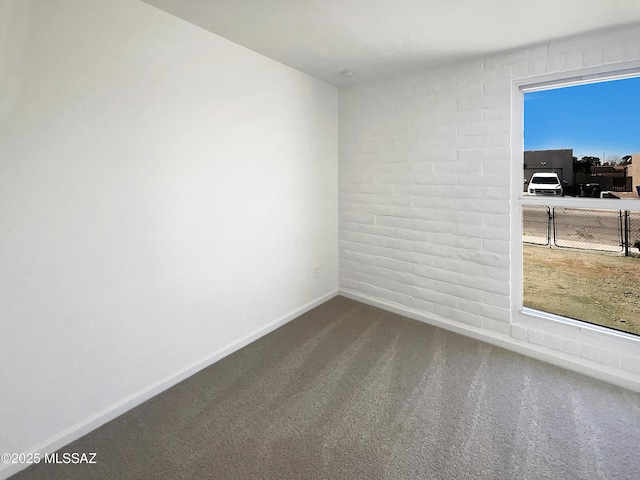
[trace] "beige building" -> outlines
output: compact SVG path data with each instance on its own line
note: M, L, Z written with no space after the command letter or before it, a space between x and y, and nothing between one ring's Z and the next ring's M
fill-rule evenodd
M632 190L635 191L637 186L640 186L640 153L632 154L632 162L628 170L628 175L632 177Z

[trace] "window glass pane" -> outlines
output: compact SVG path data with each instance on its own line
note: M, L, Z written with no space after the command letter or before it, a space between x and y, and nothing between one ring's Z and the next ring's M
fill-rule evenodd
M532 206L523 206L523 305L527 307L639 335L640 329L640 212Z
M524 92L524 154L523 163L524 195L549 196L567 196L583 198L638 198L640 191L640 121L634 113L640 109L640 76L629 78L575 85L540 91Z
M523 306L529 308L640 335L640 210L640 119L632 113L640 107L640 75L590 83L575 84L541 90L533 89L524 92L524 138L522 207L523 277ZM619 210L613 210L618 202L611 199L622 199Z

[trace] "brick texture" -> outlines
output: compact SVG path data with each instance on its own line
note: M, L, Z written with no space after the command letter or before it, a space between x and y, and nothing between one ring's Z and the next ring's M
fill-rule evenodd
M581 358L637 372L637 363L587 343L557 332L550 336L541 330L512 325L510 272L511 124L511 89L514 80L549 73L569 72L577 68L640 59L640 28L636 27L572 38L424 72L377 84L342 89L340 93L339 135L340 287L439 315L446 319L486 330L490 335L501 335Z

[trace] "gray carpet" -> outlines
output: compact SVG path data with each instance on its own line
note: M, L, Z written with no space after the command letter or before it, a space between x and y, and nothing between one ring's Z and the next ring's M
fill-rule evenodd
M97 465L36 465L12 478L16 479L521 479L640 479L640 395L452 333L373 308L339 296L64 448L65 452L97 452Z

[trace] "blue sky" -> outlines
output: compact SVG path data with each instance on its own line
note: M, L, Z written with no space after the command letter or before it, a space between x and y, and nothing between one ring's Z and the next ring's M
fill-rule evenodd
M572 148L576 157L588 156L607 157L611 155L622 156L640 152L640 77L596 83L535 92L525 93L525 150L540 150L566 148Z

